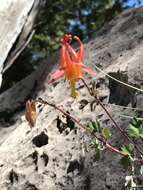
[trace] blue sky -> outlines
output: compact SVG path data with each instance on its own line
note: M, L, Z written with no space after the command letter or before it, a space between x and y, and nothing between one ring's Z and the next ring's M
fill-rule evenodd
M143 6L143 0L119 0L123 3L122 5L124 9L136 8L139 7ZM70 23L69 30L72 31L73 27L77 26L82 30L84 31L86 28L85 26L81 24L81 23L78 19L76 20L71 19L70 21L69 19L69 25ZM91 10L83 10L82 13L84 16L89 16L87 15L91 14Z
M143 0L127 0L126 3L124 3L125 8L127 5L130 9L130 7L132 8L136 8L142 6L143 6Z

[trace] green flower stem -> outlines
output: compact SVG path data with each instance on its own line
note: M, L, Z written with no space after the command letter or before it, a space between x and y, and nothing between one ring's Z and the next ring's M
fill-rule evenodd
M89 87L85 81L84 79L81 79L84 85L87 89L89 93L93 98L94 96L95 101L99 104L106 113L110 119L113 123L114 125L113 126L117 129L119 130L126 140L129 140L127 141L131 143L134 144L134 146L138 152L139 154L143 155L143 154L138 147L134 142L122 129L116 122L108 111L102 103L96 96L97 95L94 95L91 91Z

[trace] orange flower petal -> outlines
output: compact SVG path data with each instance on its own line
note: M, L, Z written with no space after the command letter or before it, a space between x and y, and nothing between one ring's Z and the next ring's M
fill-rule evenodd
M52 74L49 81L47 82L49 83L53 82L64 76L64 70L57 70L56 72Z
M77 61L83 62L84 60L84 46L80 39L78 38L80 37L74 36L74 39L79 43L80 47L78 53L77 51L77 56L78 60Z
M65 45L62 45L60 56L60 62L61 68L63 68L66 66L65 63L66 65L65 61L66 57L65 59L65 53L66 49Z
M74 72L73 74L73 64L70 57L69 53L66 51L65 52L65 61L66 65L65 70L65 75L68 80L72 80L73 76Z
M83 61L84 63L84 46L80 39L76 36L73 37L69 34L65 34L61 41L62 44L60 56L60 66L58 70L53 74L51 76L49 83L53 82L56 80L57 80L65 75L66 79L69 80L69 81L71 85L71 95L74 97L78 96L75 90L75 85L78 80L84 77L83 76L84 71L89 73L93 75L97 73L93 70L85 66L84 67ZM78 42L78 43L80 47L79 48L77 52L74 49L70 44L73 38L74 39Z
M74 49L68 44L67 43L67 47L69 51L71 57L73 61L77 61L78 57L78 56Z

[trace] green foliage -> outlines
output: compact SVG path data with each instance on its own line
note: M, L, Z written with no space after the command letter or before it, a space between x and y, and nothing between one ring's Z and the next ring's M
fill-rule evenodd
M127 144L129 145L124 145L121 149L123 154L124 154L128 156L129 156L129 157L132 161L134 158L134 145L132 144Z
M78 35L82 39L91 37L91 32L95 31L103 26L103 24L110 20L122 10L120 0L72 0L74 1L68 0L47 0L43 9L39 12L38 23L36 27L36 33L33 38L31 45L31 48L37 51L41 51L45 54L49 53L57 49L59 45L60 40L64 33L70 33Z
M129 136L132 137L137 138L141 138L139 137L143 138L143 132L142 121L137 119L138 118L134 118L130 123L130 124L127 130Z
M110 136L111 138L111 133L109 129L110 128L103 128L102 130L102 134L105 139L108 140L109 140Z
M16 65L15 63L11 70L11 67L4 77L5 81L4 85L0 90L3 91L11 86L16 82L24 78L35 69L38 65L43 59L48 57L53 51L57 50L60 46L60 40L62 36L66 33L70 33L78 35L82 39L88 39L92 36L93 32L97 31L105 23L110 20L122 10L122 3L118 0L58 0L44 0L45 3L39 12L35 26L36 32L31 41L28 47L21 55L18 60Z
M123 156L120 161L121 165L126 169L130 168L132 164L130 157L127 155L128 156Z
M91 132L95 132L96 134L96 132L101 133L102 130L101 129L100 123L96 118L96 121L91 121L88 126L90 128Z
M92 147L95 148L95 158L94 156L95 161L96 161L100 160L101 156L101 151L102 153L103 148L102 144L96 139L92 141L91 144Z
M122 166L126 169L131 168L132 164L132 162L134 159L134 145L132 144L127 144L129 145L124 145L121 149L123 154L124 154L126 155L122 157L120 163L121 161Z
M142 123L143 122L135 117L131 120L130 124L135 127L139 128L141 125Z

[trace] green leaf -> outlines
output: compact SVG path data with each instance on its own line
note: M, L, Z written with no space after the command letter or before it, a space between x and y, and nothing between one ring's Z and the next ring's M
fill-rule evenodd
M134 145L132 144L127 144L129 145L124 145L121 149L123 154L126 154L132 161L134 158Z
M100 124L98 120L94 121L91 121L88 125L88 126L91 130L93 132L99 132L100 133L101 132L101 128Z
M110 128L103 128L102 130L102 134L105 139L107 140L111 137L111 133L109 129Z
M136 118L133 118L130 123L130 125L131 125L138 128L141 127L142 123L142 121Z
M130 137L139 138L143 138L143 134L142 121L137 119L138 118L134 118L130 123L129 128L128 126L127 132Z
M101 154L101 149L98 147L96 147L95 162L96 161L100 160Z
M129 169L127 168L131 167L131 160L129 156L127 155L128 156L123 156L120 161L121 164L125 169Z
M135 127L132 125L131 124L127 130L129 136L132 137L139 138L140 136L140 132L139 128Z
M139 130L140 136L142 139L143 137L143 128L141 126Z
M92 123L89 123L88 126L92 132L94 131L94 127Z
M98 129L99 134L101 131L101 127L100 123L96 118L96 122L95 122Z
M103 147L97 139L95 141L94 139L91 143L92 147L94 147L96 152L95 155L94 160L97 161L99 160L101 156L101 152L103 149Z

